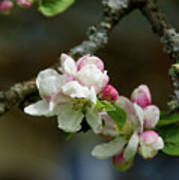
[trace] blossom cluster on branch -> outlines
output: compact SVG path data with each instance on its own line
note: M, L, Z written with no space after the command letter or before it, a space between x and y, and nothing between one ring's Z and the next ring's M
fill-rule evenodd
M164 154L179 156L179 127L177 124L179 121L179 116L176 112L179 106L179 97L178 64L172 65L170 75L173 83L174 91L172 99L169 103L169 107L170 113L161 113L158 107L152 104L152 100L149 88L145 85L141 85L133 91L130 99L119 95L118 91L109 83L109 79L102 60L97 57L88 55L82 56L85 54L95 54L96 51L106 45L112 29L122 18L134 10L139 9L151 24L153 29L161 38L165 50L174 61L178 63L178 55L179 51L178 44L178 34L172 26L168 23L160 9L157 6L155 0L102 0L103 10L103 16L96 26L92 26L88 34L88 38L79 45L71 49L69 54L78 57L83 56L76 63L70 55L61 54L61 68L57 62L53 67L62 73L60 73L51 68L40 72L36 80L36 85L34 80L16 84L6 91L0 91L0 116L9 110L15 105L19 105L22 108L28 101L28 97L39 92L41 100L25 108L24 111L28 114L38 116L47 116L45 117L57 116L58 122L58 127L70 135L91 128L94 133L104 138L107 142L96 146L92 151L92 155L98 158L103 159L111 157L115 168L121 171L129 169L133 163L136 153L138 153L145 159L150 159L154 157L160 149ZM50 17L57 15L67 9L75 0L0 0L0 13L7 14L17 7L31 7L32 3L37 5L37 9L44 15Z
M24 109L25 113L37 116L47 116L45 117L57 116L59 128L68 133L75 133L81 130L83 121L86 121L95 134L99 135L108 140L108 142L97 146L92 150L92 155L98 158L103 159L113 157L113 163L116 168L121 171L126 170L131 166L136 152L137 152L145 159L153 158L157 154L158 150L162 149L164 145L163 139L153 130L159 121L160 115L160 111L158 107L151 104L152 100L149 88L145 85L141 85L134 90L130 100L124 96L120 96L117 90L113 86L109 84L109 77L106 70L104 70L104 64L102 60L95 56L86 55L82 57L76 62L68 54L61 54L61 67L58 68L61 74L52 69L47 69L40 72L37 77L36 82L41 99L40 101L28 106Z

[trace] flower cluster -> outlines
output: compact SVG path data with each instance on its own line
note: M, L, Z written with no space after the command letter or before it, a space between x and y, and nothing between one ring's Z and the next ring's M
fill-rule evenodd
M155 131L150 129L154 129L156 125L159 120L160 112L159 108L155 105L151 105L151 95L149 90L146 85L141 85L133 91L132 95L130 100L125 97L121 96L115 101L115 104L123 109L127 114L127 119L125 124L119 135L109 142L98 145L92 150L92 155L98 158L103 159L113 157L113 163L116 168L121 171L126 170L131 167L134 157L137 152L145 159L150 159L154 157L160 149L164 148L164 143L162 138Z
M58 122L58 127L64 131L70 133L78 132L82 127L82 121L86 121L96 135L97 134L109 140L109 142L98 145L92 150L92 155L98 158L103 159L112 157L114 166L121 171L126 170L131 167L134 157L137 152L145 159L149 159L154 157L160 149L164 148L164 143L161 137L153 130L159 120L160 115L160 111L158 107L152 104L152 100L150 90L146 85L142 85L136 88L133 92L130 99L123 96L119 96L117 91L113 86L109 84L109 78L105 69L104 71L104 64L102 60L95 56L86 55L82 57L75 62L74 59L66 54L61 54L61 66L59 70L61 74L52 69L47 69L39 73L36 80L36 84L40 94L41 100L36 103L26 107L24 111L28 114L38 116L57 116Z
M31 115L43 116L57 116L58 120L58 127L66 132L78 132L81 128L81 123L85 116L87 122L96 134L101 130L99 126L100 118L98 111L96 107L97 101L97 96L102 93L102 98L110 98L114 100L118 98L117 92L111 85L110 87L114 92L110 94L105 95L104 91L108 86L109 78L106 71L104 70L104 66L103 62L98 57L92 56L87 55L82 57L76 62L69 56L65 54L61 54L61 66L58 70L63 74L60 74L56 71L52 69L47 69L39 73L36 82L37 87L41 96L42 100L25 108L25 112Z
M0 2L0 12L3 13L7 14L7 13L11 12L11 10L17 6L24 8L30 8L32 6L33 0L4 0Z

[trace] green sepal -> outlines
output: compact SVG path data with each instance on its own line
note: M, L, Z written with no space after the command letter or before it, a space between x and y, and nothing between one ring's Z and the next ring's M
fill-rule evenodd
M97 100L97 102L96 107L98 111L103 112L115 111L116 110L116 106L112 103L104 100L104 101Z
M75 133L72 133L64 132L66 142L67 141L68 141L72 138Z

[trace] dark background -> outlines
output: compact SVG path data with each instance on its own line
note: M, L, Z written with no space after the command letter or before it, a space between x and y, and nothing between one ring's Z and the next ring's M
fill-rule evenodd
M63 134L57 127L56 119L29 117L19 110L15 108L4 116L0 118L0 180L37 180L105 180L136 180L148 180L152 178L154 180L179 180L179 158L171 157L161 154L151 161L143 161L140 157L136 157L135 166L126 173L119 173L113 169L110 160L101 161L97 160L90 156L90 151L99 140L90 132L77 134L67 143ZM20 9L8 16L0 15L0 89L5 90L17 82L27 80L36 76L39 71L47 67L55 62L61 52L67 52L69 49L78 44L86 37L85 34L88 26L95 24L100 19L101 13L101 0L76 0L76 3L64 13L54 18L45 18L34 9L30 9L26 10ZM152 32L150 24L146 20L139 11L135 11L121 21L114 30L112 34L108 46L96 53L100 58L104 60L106 67L111 78L111 83L116 86L121 95L129 96L132 90L140 84L145 83L149 85L151 89L153 97L153 103L159 105L162 110L167 110L167 101L171 91L170 81L168 75L168 70L172 60L167 55L162 52L162 48L159 37ZM178 0L160 0L159 5L166 14L168 21L179 30L179 4Z

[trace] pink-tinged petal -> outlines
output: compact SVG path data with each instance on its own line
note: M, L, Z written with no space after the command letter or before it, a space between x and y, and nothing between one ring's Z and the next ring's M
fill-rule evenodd
M146 159L148 159L152 158L157 154L158 150L162 149L164 147L164 143L163 139L154 131L152 130L148 130L146 131L142 133L141 132L140 139L140 146L138 150L142 157Z
M154 128L157 124L159 120L160 116L160 111L158 107L154 105L149 105L151 106L147 106L144 110L144 127L150 129Z
M18 6L19 5L21 7L30 8L32 5L32 0L16 0Z
M93 64L97 66L97 68L103 72L104 70L104 64L102 60L95 56L86 55L82 57L77 61L77 70L79 71L85 66L89 64Z
M76 63L72 57L68 55L63 53L63 55L62 53L60 58L61 62L61 67L58 69L63 72L61 73L68 73L66 74L76 75L77 70Z
M75 76L71 74L66 73L65 75L64 73L65 79L65 83L67 83L71 81L75 81Z
M108 101L112 101L112 102L116 100L117 100L119 95L118 96L118 91L111 85L107 85L100 93L100 95L101 99L108 100Z
M41 71L38 75L36 81L37 89L38 87L41 97L47 100L48 101L50 100L52 96L54 96L60 91L61 87L65 82L66 77L59 74L54 70L52 69L48 69Z
M136 103L143 108L144 108L149 105L151 104L152 100L150 91L148 87L149 86L143 85L141 85L135 89L132 93L131 98L132 102L135 102Z
M127 114L127 121L133 124L137 125L138 123L137 114L136 116L136 111L133 104L130 100L123 96L119 96L119 97L115 103L115 104L123 109Z
M128 170L130 167L131 169L131 167L133 163L133 159L129 161L126 161L124 157L124 153L122 151L121 153L117 155L112 158L113 166L114 164L115 169L121 172Z
M140 140L146 144L151 144L155 142L158 138L159 136L155 131L151 130L146 130L148 131L144 131L144 132L140 134Z
M12 1L8 0L2 0L4 1L0 2L0 12L5 12L3 13L11 11L11 9L12 9L14 5Z
M105 87L108 82L109 78L106 71L104 73L99 70L94 64L89 64L85 66L84 66L81 70L77 72L77 76L76 77L79 82L83 85L89 87L89 88L94 87L96 88L98 93Z

